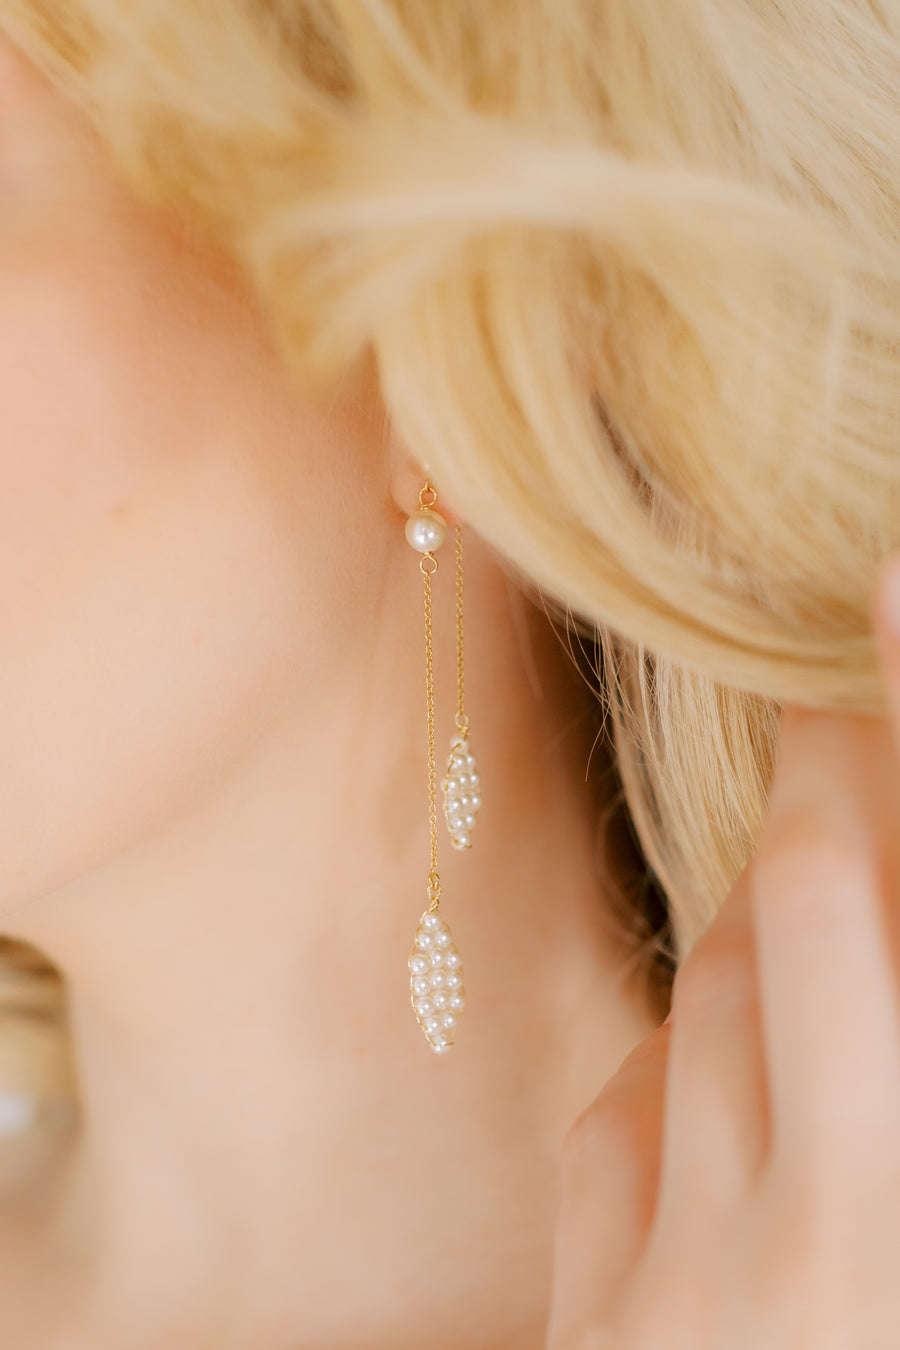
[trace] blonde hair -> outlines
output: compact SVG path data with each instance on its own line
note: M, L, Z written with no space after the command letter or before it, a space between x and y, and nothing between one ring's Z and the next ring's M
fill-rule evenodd
M869 0L716 0L223 0L213 8L169 0L0 0L0 23L89 111L127 181L144 198L197 212L247 266L268 306L293 372L313 388L327 387L367 352L374 354L386 407L397 432L431 467L445 497L578 632L599 641L604 707L628 805L647 863L666 896L677 954L683 957L710 921L753 852L762 825L782 701L869 713L884 711L868 611L876 567L900 542L900 347L900 6Z

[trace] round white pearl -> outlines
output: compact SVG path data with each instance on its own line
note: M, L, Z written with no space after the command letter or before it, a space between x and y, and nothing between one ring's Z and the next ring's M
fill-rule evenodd
M473 772L468 777L469 787L475 788L479 786L480 779L477 773Z
M417 975L412 982L413 992L418 995L426 994L430 990L431 986L429 979L426 975Z
M459 788L458 780L454 777L448 777L445 781L444 786L448 796L453 796L458 792Z
M460 955L455 949L451 949L446 952L436 950L431 953L431 959L434 964L439 964L434 958L440 958L440 962L444 964L447 969L456 969L460 964Z
M445 962L445 952L439 948L433 948L429 954L430 964L435 967L443 965Z
M441 546L446 539L447 527L445 519L436 511L426 508L415 511L408 517L405 528L406 539L415 550L424 553L431 552Z
M466 757L466 762L470 770L474 770L476 762L475 757L469 752Z
M449 976L445 976L445 973L439 969L433 969L430 974L430 987L435 989L444 986L445 982L449 980Z
M460 975L455 972L447 972L444 983L447 988L453 990L457 990L461 986L462 980Z
M433 933L427 930L424 930L419 932L417 939L418 946L423 949L427 949L431 947L434 940Z
M470 799L471 803L472 809L476 811L480 808L481 804L481 800L480 796L476 794L477 795L472 795Z
M457 1019L455 1015L452 1011L447 1011L443 1013L442 1018L443 1026L449 1028L454 1027L457 1023Z
M440 1010L449 1006L449 996L445 990L436 990L432 999L424 1000L420 1002L428 1002L430 1006L426 1009L418 1009L423 1012L430 1012L434 1009Z
M433 911L425 915L422 921L422 926L431 929L440 928L443 922L439 914Z
M457 814L453 814L450 819L450 827L454 830L461 830L465 823L464 817Z
M452 1042L448 1041L431 1041L431 1047L435 1053L447 1053L452 1046Z
M465 824L467 829L471 830L474 826L476 822L476 819L474 814L470 812L465 818Z
M441 1017L427 1017L424 1023L425 1030L432 1034L441 1030L443 1024Z
M434 1011L435 1005L432 998L424 997L416 1000L415 1005L416 1011L423 1016L430 1014ZM442 993L443 1001L439 1006L442 1008L447 1005L447 995Z
M451 943L451 937L449 931L445 930L442 930L434 935L434 946L447 948Z
M428 957L423 953L414 954L410 959L409 964L411 971L415 974L421 974L428 970L431 963Z
M449 997L449 1006L451 1009L458 1010L462 1009L465 1005L465 999L462 993L457 991L450 994Z
M457 834L451 837L451 844L458 850L463 850L471 845L467 834Z

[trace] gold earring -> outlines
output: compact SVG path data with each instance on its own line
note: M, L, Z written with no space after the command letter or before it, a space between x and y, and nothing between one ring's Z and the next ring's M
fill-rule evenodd
M411 514L406 523L405 534L410 545L422 555L419 562L424 584L427 755L428 765L428 800L430 863L426 885L428 903L420 918L409 960L411 1006L431 1047L437 1053L445 1053L451 1048L458 1016L465 1004L465 993L460 955L453 942L452 933L439 911L441 886L437 866L437 831L435 789L434 682L431 580L439 565L434 552L446 540L447 522L435 509L438 494L427 478L419 494L419 510Z
M457 637L457 710L455 721L457 730L451 738L451 750L442 787L444 795L444 815L453 846L458 849L471 848L470 834L476 822L476 815L481 805L480 784L476 761L469 743L469 722L465 710L464 672L463 579L462 537L461 526L456 526L456 615Z

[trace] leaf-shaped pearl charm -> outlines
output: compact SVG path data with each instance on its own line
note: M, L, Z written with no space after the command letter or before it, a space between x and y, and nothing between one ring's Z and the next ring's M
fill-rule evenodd
M459 1014L465 1004L465 993L460 955L453 943L451 931L438 910L425 910L419 921L415 944L409 957L411 1004L421 1027L435 1053L446 1053L453 1045L453 1034Z
M445 817L452 844L457 850L471 847L470 833L475 824L476 815L481 803L476 762L469 745L468 734L458 730L451 740L451 751L448 761L447 772L442 782Z

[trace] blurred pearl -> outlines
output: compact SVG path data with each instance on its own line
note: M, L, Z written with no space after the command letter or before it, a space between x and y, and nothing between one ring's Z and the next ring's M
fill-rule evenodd
M34 1127L39 1111L38 1102L35 1097L23 1093L7 1092L0 1092L0 1138L25 1134Z
M455 1014L449 1010L443 1013L442 1018L443 1026L447 1028L451 1028L455 1026L457 1021Z
M460 965L460 957L458 952L454 950L450 950L445 953L437 950L431 953L431 960L436 964L439 963L434 959L439 957L441 961L447 969L454 969Z
M424 1026L426 1031L430 1033L438 1032L442 1026L442 1020L438 1017L430 1017L425 1019Z
M431 988L439 988L445 985L445 982L449 982L449 976L445 976L444 972L439 969L433 969L430 974L429 984Z
M428 508L415 511L408 517L405 528L406 539L414 549L423 553L430 552L440 547L446 539L447 529L446 521L440 514Z
M443 950L439 948L435 948L430 951L429 956L426 960L430 960L430 964L435 967L445 964L445 954Z
M443 990L439 990L434 993L433 999L423 1000L419 1002L427 1002L430 1006L426 1008L420 1008L418 1003L416 1006L418 1010L424 1012L430 1012L434 1009L440 1010L449 1006L449 995Z
M425 916L422 922L422 926L431 929L439 928L443 926L443 921L440 915L433 911Z
M462 1009L465 1005L465 1000L463 994L459 992L454 992L449 995L449 1006L451 1009L458 1010Z
M473 795L470 799L472 809L476 811L480 808L481 804L481 798L477 795Z
M421 931L418 936L417 943L420 948L427 949L431 947L434 941L434 937L432 931Z
M428 957L424 953L418 954L411 957L409 962L410 968L414 974L421 974L428 970L431 963Z
M413 992L419 995L427 994L431 987L431 983L427 975L419 975L413 981Z
M447 988L453 990L457 990L461 984L461 976L455 972L448 972L444 978L444 982Z
M449 932L445 929L436 933L434 937L434 945L437 947L448 947L451 943L451 937Z

